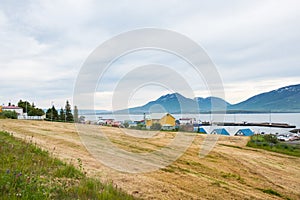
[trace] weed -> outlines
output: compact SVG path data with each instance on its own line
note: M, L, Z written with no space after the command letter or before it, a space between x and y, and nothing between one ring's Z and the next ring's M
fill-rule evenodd
M15 138L8 133L4 132L0 132L0 148L1 152L0 157L0 197L4 200L26 199L30 200L51 199L133 199L133 197L125 193L111 184L104 184L97 180L86 177L84 173L81 160L78 160L80 170L76 169L73 165L65 163L56 158L51 157L47 151L44 151L31 143L25 143L25 142Z
M288 144L280 142L278 142L278 141L274 143L275 139L272 137L261 136L255 135L256 136L251 136L250 140L247 144L248 147L258 148L266 150L284 154L294 156L300 157L300 148L299 146L295 146Z
M265 193L268 194L280 197L283 197L281 194L271 189L262 189L258 188L258 190L260 190Z

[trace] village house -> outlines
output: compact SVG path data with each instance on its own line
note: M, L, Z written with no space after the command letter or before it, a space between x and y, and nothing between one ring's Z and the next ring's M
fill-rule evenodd
M4 106L0 107L3 108L0 110L5 111L14 111L19 115L17 116L22 116L23 114L23 108L21 108L13 105L11 106Z
M149 129L150 129L153 124L157 123L161 125L162 126L162 130L174 130L175 128L176 123L175 122L176 119L169 113L152 113L150 116L146 117L146 128Z
M96 123L96 124L101 125L113 125L114 123L114 119L106 119L100 118Z
M195 118L180 118L179 121L180 125L193 124L197 121L196 120Z

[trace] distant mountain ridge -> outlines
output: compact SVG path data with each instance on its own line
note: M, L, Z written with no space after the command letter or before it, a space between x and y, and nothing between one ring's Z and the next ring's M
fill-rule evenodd
M178 93L164 95L154 101L149 102L142 106L127 109L123 110L117 111L117 113L124 113L126 112L139 114L144 113L163 112L167 112L175 114L178 113L199 113L222 112L226 111L228 113L252 113L259 112L257 113L266 112L300 112L300 84L283 87L272 91L259 94L254 96L250 98L245 101L235 104L231 104L221 98L215 97L206 97L208 98L197 97L193 99L188 98Z
M256 95L240 103L231 106L229 110L242 110L251 111L274 112L300 112L300 84L296 85L293 85L287 86L274 90Z

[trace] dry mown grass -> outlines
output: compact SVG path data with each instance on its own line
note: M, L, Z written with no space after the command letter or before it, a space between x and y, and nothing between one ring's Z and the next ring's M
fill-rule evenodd
M93 158L87 151L81 143L74 124L57 123L34 121L0 120L0 129L15 133L15 136L23 138L33 136L35 142L52 153L60 158L77 161L77 158L82 158L83 166L90 176L95 176L104 181L111 180L116 184L129 193L145 199L289 199L300 199L300 158L293 157L276 153L246 147L247 138L243 137L220 137L215 147L206 157L202 158L198 156L201 145L207 135L197 135L193 143L183 156L171 165L163 169L154 172L142 174L131 174L121 173L104 166ZM176 133L161 132L151 139L140 139L123 134L121 130L117 128L101 127L101 128L115 145L125 150L136 152L147 152L159 149L167 143L174 137ZM89 129L96 131L100 129L98 126L87 125ZM147 132L139 132L143 135Z

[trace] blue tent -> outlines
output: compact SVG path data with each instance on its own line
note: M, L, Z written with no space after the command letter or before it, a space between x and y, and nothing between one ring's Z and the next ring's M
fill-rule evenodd
M213 134L226 135L230 135L226 129L225 128L221 128L219 129L215 129L210 133Z
M235 136L251 136L255 133L250 129L239 129L235 134Z
M202 133L207 134L207 133L204 128L200 127L198 131L198 133Z

